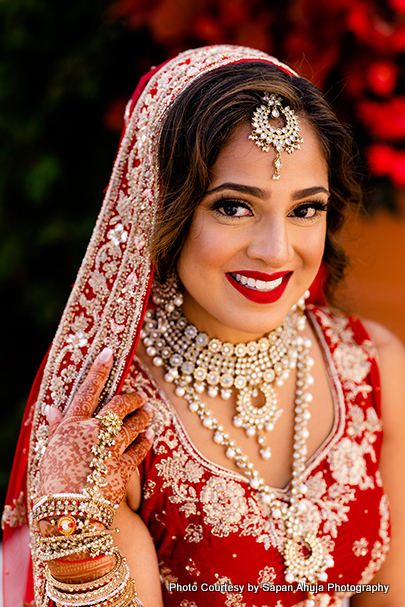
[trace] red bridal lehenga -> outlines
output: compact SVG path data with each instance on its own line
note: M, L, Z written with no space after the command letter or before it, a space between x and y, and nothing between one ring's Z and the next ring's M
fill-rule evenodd
M272 57L258 51L241 47L216 46L187 51L144 76L127 108L125 126L106 196L89 246L51 348L35 382L24 417L3 518L4 538L4 607L18 607L24 603L44 607L52 605L45 592L44 566L37 556L37 532L31 523L33 502L38 496L38 471L47 442L48 425L43 411L47 403L66 411L99 351L107 345L114 350L114 366L102 402L121 390L134 388L140 383L149 392L156 409L156 441L141 469L144 491L141 513L156 543L164 587L165 605L186 607L227 606L292 606L306 598L306 592L248 591L247 584L285 585L281 552L284 538L280 524L273 520L243 477L221 468L204 459L190 443L171 405L137 361L130 367L148 300L153 271L150 260L150 244L159 205L158 140L166 109L189 84L205 72L227 64L249 60L271 63L295 78L295 73ZM314 308L308 311L325 354L335 401L335 426L328 440L307 464L308 527L316 531L335 560L335 567L328 569L329 581L339 585L368 582L383 561L389 545L388 505L377 469L382 438L379 404L379 381L374 349L359 321ZM316 606L338 605L341 598L351 593L343 591L320 592ZM215 584L244 585L243 591L216 592ZM197 582L198 591L175 591L170 584L188 585ZM281 499L288 496L288 487L279 493Z
M155 540L163 583L165 606L202 607L206 605L260 607L292 607L307 597L305 590L292 593L285 579L282 548L286 540L282 522L273 520L269 508L260 503L244 477L212 463L199 453L189 439L171 404L139 361L135 360L124 385L125 392L140 386L148 393L156 411L154 425L156 434L153 447L140 468L143 487L143 499L140 513ZM375 349L360 321L309 305L308 315L323 351L334 399L335 421L330 436L307 463L304 478L308 491L306 495L306 530L316 532L334 559L335 566L328 570L328 582L318 582L316 606L341 605L342 599L353 594L347 586L368 583L381 565L389 549L389 510L378 469L382 437L379 378ZM220 587L243 586L243 591L217 592ZM289 486L277 492L288 502Z

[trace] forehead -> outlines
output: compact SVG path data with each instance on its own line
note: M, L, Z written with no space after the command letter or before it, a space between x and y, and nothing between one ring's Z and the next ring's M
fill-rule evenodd
M299 149L294 151L290 154L284 151L280 152L282 163L279 180L273 180L274 168L273 164L276 154L273 148L266 152L259 148L248 138L252 131L250 124L248 123L238 128L220 153L211 171L211 187L216 187L222 183L227 182L262 187L270 191L285 191L317 186L328 187L328 166L315 132L304 120L300 120L301 134L304 140Z

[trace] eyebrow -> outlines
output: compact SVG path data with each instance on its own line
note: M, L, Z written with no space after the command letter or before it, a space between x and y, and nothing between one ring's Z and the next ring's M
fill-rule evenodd
M249 186L230 182L226 182L206 192L210 194L226 190L233 190L242 193L251 195L255 197L263 199L268 197L268 191L258 188L254 186Z
M207 195L219 192L225 190L232 190L259 198L264 199L269 197L269 192L254 186L249 186L241 184L229 182L227 182L207 191ZM297 191L292 194L292 200L298 200L321 193L326 194L329 198L330 194L329 190L322 186L316 186L312 187L306 188Z
M298 200L321 193L325 193L329 198L330 194L330 191L324 187L320 186L315 186L313 187L307 188L300 190L297 191L292 194L292 199L294 200Z

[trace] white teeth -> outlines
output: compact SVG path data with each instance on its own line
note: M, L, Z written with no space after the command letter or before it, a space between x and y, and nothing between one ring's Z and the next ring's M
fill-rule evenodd
M282 277L273 281L268 281L256 280L252 278L247 278L246 276L239 274L232 274L235 280L241 284L260 291L270 291L274 289L279 286L282 282L283 278Z

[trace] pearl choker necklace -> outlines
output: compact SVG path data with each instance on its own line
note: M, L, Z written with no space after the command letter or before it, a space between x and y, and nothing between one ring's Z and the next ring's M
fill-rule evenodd
M147 312L141 335L148 354L153 360L154 366L164 366L166 370L165 380L176 384L176 394L186 399L190 411L195 412L199 417L203 426L212 431L214 443L224 446L226 456L233 461L249 481L250 487L256 491L258 499L268 507L273 518L282 520L287 538L283 550L285 569L285 578L288 583L299 582L311 584L328 580L326 570L334 565L333 559L327 552L320 539L310 532L304 535L302 517L307 509L304 499L307 489L301 478L304 471L307 452L306 441L309 435L307 425L311 415L307 408L313 397L307 390L314 383L310 371L313 361L309 354L310 340L295 334L302 325L303 301L300 301L282 324L264 338L270 343L279 345L273 352L274 368L274 379L282 384L288 376L289 368L297 367L297 377L294 416L294 437L292 475L289 506L278 499L273 491L259 475L248 458L225 431L200 397L205 388L204 381L211 387L220 384L224 390L230 390L232 385L227 379L228 375L233 379L233 384L238 389L237 378L242 377L246 382L242 388L247 386L251 393L249 405L253 407L251 400L255 390L260 389L267 399L262 409L272 409L262 383L270 384L270 366L258 358L262 341L236 345L222 344L218 339L210 340L206 334L200 332L177 310L169 312L160 308ZM241 409L235 417L242 419L241 427L259 429L258 443L266 421L257 422L258 415L253 415L246 423ZM228 366L230 362L243 344L245 352L240 358L244 358L246 367ZM249 381L251 374L258 371L257 360L262 362L261 376ZM315 603L310 592L306 607L313 607ZM255 366L250 365L249 346L255 359ZM279 342L286 338L290 346L282 348ZM210 369L208 365L215 360L216 369ZM240 368L240 375L235 376L233 369ZM214 354L208 349L210 344L214 344ZM275 414L268 413L273 424ZM308 553L304 556L302 550L303 545ZM203 355L210 351L205 362ZM202 366L195 365L201 359ZM200 375L199 368L206 370ZM211 372L213 381L209 381ZM273 389L271 393L274 405Z
M141 335L147 354L153 358L153 365L166 367L165 381L176 384L176 396L184 397L188 387L192 385L195 392L201 395L205 390L212 399L218 395L225 400L231 397L233 388L237 391L236 404L236 414L233 420L234 426L244 428L248 437L256 437L259 447L259 455L266 460L271 457L270 447L266 446L265 432L272 431L283 410L278 406L276 393L272 384L282 386L296 364L298 352L298 331L305 327L304 298L301 298L295 307L286 317L281 325L259 340L235 345L228 342L223 343L218 339L210 339L206 333L199 333L195 326L190 325L179 309L157 308L156 313L148 312ZM256 407L253 400L260 396L260 392L265 403Z

